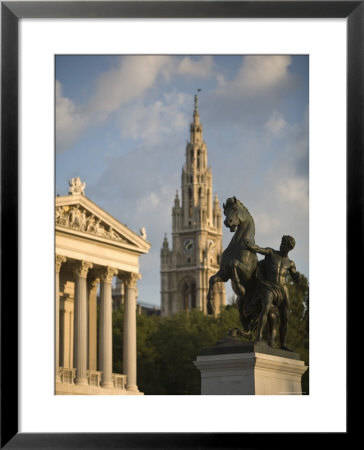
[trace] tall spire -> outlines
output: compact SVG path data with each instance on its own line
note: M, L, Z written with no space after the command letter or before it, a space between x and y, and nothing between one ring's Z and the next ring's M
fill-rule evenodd
M195 114L198 114L198 96L199 95L195 94L194 99L194 110Z
M179 208L180 206L179 198L178 194L178 190L177 189L175 199L174 206Z
M171 249L169 249L167 237L164 238L161 251L161 287L162 315L167 316L186 309L190 310L197 308L206 313L206 298L208 290L208 279L213 270L217 271L219 267L219 260L222 253L222 243L221 212L217 196L213 198L212 174L211 169L207 164L207 146L203 138L203 126L200 121L198 92L202 89L198 89L193 98L194 103L192 116L190 124L190 139L186 144L185 163L182 168L181 185L181 196L176 192L172 214L172 236ZM217 294L217 308L223 308L226 303L224 284Z
M196 93L194 96L194 105L193 122L191 123L190 130L190 143L192 144L196 144L201 145L202 141L202 126L200 122L200 118L198 106L198 96Z
M167 249L168 251L169 246L168 242L167 233L165 233L164 236L163 245L163 249Z

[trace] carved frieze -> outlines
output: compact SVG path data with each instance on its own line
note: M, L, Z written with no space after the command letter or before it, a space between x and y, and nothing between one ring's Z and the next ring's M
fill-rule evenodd
M56 218L55 216L56 225L67 227L79 231L85 232L102 237L121 242L127 242L124 238L109 225L102 221L100 218L96 217L78 204L77 205L61 206L56 207Z

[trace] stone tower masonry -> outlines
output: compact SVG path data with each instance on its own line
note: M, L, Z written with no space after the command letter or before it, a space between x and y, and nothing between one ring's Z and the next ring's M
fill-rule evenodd
M207 164L207 149L206 144L203 140L203 131L198 108L198 98L195 94L193 120L190 126L190 139L186 147L186 156L185 163L182 169L181 192L181 199L177 191L172 210L172 246L170 250L167 235L165 235L161 251L161 307L163 316L168 316L181 311L190 311L196 308L206 313L206 306L209 277L217 272L222 251L222 215L217 194L213 200L212 177L211 169ZM216 283L214 287L214 295L217 314L226 304L224 283Z

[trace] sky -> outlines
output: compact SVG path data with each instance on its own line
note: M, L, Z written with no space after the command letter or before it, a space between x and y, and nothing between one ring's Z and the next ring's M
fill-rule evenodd
M147 239L152 245L149 253L140 257L140 271L143 277L138 283L139 303L160 307L160 252L165 232L171 244L172 210L176 191L181 189L181 174L193 111L195 94L199 88L199 111L213 178L213 188L221 204L234 195L249 209L255 221L257 245L279 249L282 235L289 234L295 238L296 246L290 253L298 271L309 276L309 59L306 55L59 55L56 59L55 103L56 113L56 194L68 194L68 179L79 176L86 184L85 195L104 210L138 234L142 227L146 227ZM233 236L225 226L223 232L223 247L227 246ZM226 283L227 299L231 299L232 289Z

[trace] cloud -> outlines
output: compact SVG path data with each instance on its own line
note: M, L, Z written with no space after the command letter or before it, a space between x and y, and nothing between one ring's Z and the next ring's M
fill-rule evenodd
M276 185L276 189L277 197L284 199L284 203L291 207L292 204L296 204L306 213L308 213L308 180L304 178L298 177L292 177L279 180Z
M297 243L292 256L300 270L307 274L308 252L308 114L294 122L284 101L295 91L298 81L290 70L291 58L287 56L245 56L232 76L232 71L224 70L223 64L213 66L211 57L190 57L160 56L146 60L142 57L124 57L117 60L117 64L95 81L93 94L87 103L79 106L65 97L59 84L57 94L57 130L62 128L65 145L85 133L91 125L99 125L111 117L113 126L107 128L109 140L117 144L107 155L107 141L103 150L103 163L98 181L88 184L86 195L119 220L137 232L144 225L152 247L149 254L141 257L140 301L158 303L160 286L159 256L164 234L168 233L169 243L172 223L171 212L176 190L181 187L181 167L184 162L186 141L189 137L189 123L192 119L193 97L189 90L192 85L203 88L199 101L201 118L208 150L208 161L212 168L214 191L218 193L221 204L234 194L248 207L256 222L256 240L259 245L278 248L281 236L286 233L294 236ZM225 227L223 232L225 248L233 236ZM209 78L209 88L194 82ZM92 176L95 181L94 166Z
M276 234L280 232L280 222L277 217L273 217L266 208L260 208L254 216L255 223L258 227L258 231L259 235L263 237L269 241L269 237ZM275 244L272 241L271 246Z
M83 117L82 113L72 100L63 96L62 87L61 83L56 79L56 147L58 152L60 152L71 146L79 137L85 127L85 117Z
M180 62L177 66L177 75L185 75L200 78L208 78L212 77L213 73L214 63L212 56L204 56L197 60L190 57L186 56Z
M135 102L126 109L120 110L118 122L120 126L120 131L123 138L134 139L141 139L147 141L152 145L159 141L163 135L175 133L187 129L189 119L186 110L191 104L191 98L183 93L174 92L164 94L162 98L147 104L142 100Z
M275 158L278 164L287 168L287 176L289 177L291 172L296 176L307 177L309 166L308 162L309 154L309 129L308 114L304 113L301 122L295 123L288 123L281 112L275 110L265 125L266 138L270 143L272 149L275 153Z
M97 121L104 121L110 114L118 109L132 100L141 96L142 94L153 86L158 76L164 73L168 73L173 66L171 57L165 56L159 56L149 55L141 57L139 56L126 56L119 59L119 65L102 74L96 82L95 92L88 104L86 110L91 116L95 116Z
M272 114L267 122L266 121L265 127L272 135L276 136L280 135L282 130L286 129L287 123L283 116L279 111L275 110Z
M246 56L243 61L243 63L232 85L232 88L248 96L264 95L267 91L271 92L271 91L280 87L291 80L291 79L288 69L291 63L291 57L284 55L261 55L257 56Z
M158 75L168 68L171 63L171 58L163 56L146 56L142 58L135 56L129 56L117 59L118 64L102 74L95 82L94 92L89 101L85 104L77 106L69 99L63 96L60 82L56 81L56 113L57 139L57 151L63 151L77 140L88 127L101 124L115 111L132 100L140 96L153 85Z
M88 188L88 195L97 202L105 205L106 210L114 211L115 216L125 221L128 216L128 224L138 229L142 226L147 213L148 221L152 219L154 211L156 221L160 220L160 211L166 203L169 209L172 205L177 181L180 177L179 170L184 156L184 140L172 135L161 139L153 145L148 142L130 148L128 152L109 158L105 161L106 169L100 175L98 182ZM167 221L165 229L169 229L169 221Z
M158 126L160 130L169 126L182 126L186 119L181 115L181 102L186 102L186 96L181 93L175 94L169 101L166 96L164 105L157 100L146 100L146 93L158 85L158 80L169 83L176 77L191 77L197 79L216 78L217 84L205 101L208 116L220 122L228 121L239 126L259 125L259 121L266 121L283 90L288 93L295 83L295 79L289 71L291 60L289 56L272 55L266 56L245 56L233 80L227 80L215 64L212 56L192 57L188 56L182 57L159 55L147 55L145 56L128 56L118 57L115 64L102 74L94 81L93 92L88 102L79 105L63 95L61 83L56 81L56 108L57 152L65 151L74 144L89 127L103 124L114 112L119 111L123 118L121 125L122 132L134 138L151 135ZM271 129L283 124L273 117L267 125Z
M172 121L174 126L182 123L182 117L180 111L181 102L185 101L182 94L176 94L168 100L168 94L165 98L166 104L156 101L146 106L143 104L147 92L157 85L157 81L161 78L166 82L170 82L173 77L186 76L197 78L211 77L211 72L213 65L213 58L208 55L194 60L186 56L182 60L174 56L152 55L144 56L124 56L117 59L117 64L100 75L94 83L93 93L87 103L78 106L70 99L63 96L61 83L56 80L56 116L57 138L57 152L61 152L73 145L88 128L102 124L115 112L121 110L123 116L122 131L132 137L137 137L141 134L149 134L159 126L170 126Z
M159 270L160 258L160 250L163 240L164 233L170 234L171 228L171 211L175 194L180 178L180 167L183 161L184 149L184 142L171 137L158 142L152 147L141 146L132 148L127 154L108 159L106 171L101 172L99 181L92 186L88 186L86 195L132 230L138 233L141 227L145 226L148 240L152 245L149 253L140 258L142 278L138 284L139 296L138 301L157 304L159 300L160 282Z
M216 73L217 87L209 93L206 103L208 118L216 123L229 122L230 125L241 127L252 127L263 126L282 100L290 94L298 86L299 80L289 69L292 61L290 56L280 55L248 55L243 58L234 78L230 79L220 73Z
M308 173L308 125L306 113L300 123L288 123L281 111L275 108L260 126L235 128L233 133L229 127L231 136L221 136L223 128L218 128L207 142L209 151L209 161L212 167L214 188L218 193L221 202L234 195L246 205L254 218L256 227L256 242L262 246L278 248L282 234L290 234L295 237L297 244L292 256L300 270L308 276L308 230L309 196ZM224 228L223 235L225 249L233 236ZM213 139L220 134L220 139Z

